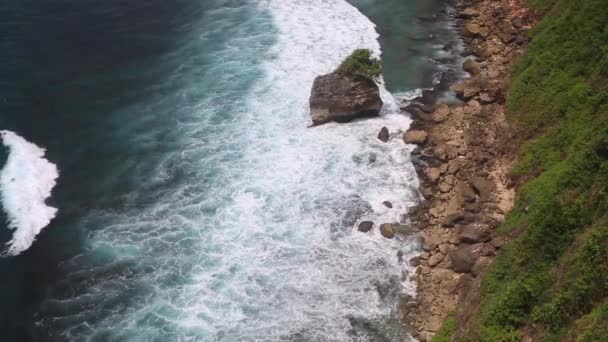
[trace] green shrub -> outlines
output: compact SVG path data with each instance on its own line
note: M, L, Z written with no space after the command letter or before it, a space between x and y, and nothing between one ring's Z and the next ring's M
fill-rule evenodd
M371 51L367 49L356 49L350 56L345 59L337 69L336 72L341 74L353 76L365 76L373 79L377 79L381 75L382 71L381 63L379 59L373 57Z
M457 327L457 320L454 313L450 313L445 319L441 328L432 338L432 342L450 342L453 335L456 331Z

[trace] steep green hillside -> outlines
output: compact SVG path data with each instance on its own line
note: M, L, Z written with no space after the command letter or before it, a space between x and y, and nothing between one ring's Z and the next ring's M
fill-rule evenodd
M525 54L517 63L507 105L509 118L521 139L520 162L511 173L523 182L515 208L500 229L501 233L517 236L499 255L483 279L479 305L458 341L519 341L524 334L540 341L608 341L608 51L608 0L528 0L528 4L544 14L544 19L530 33L533 39ZM456 329L452 320L435 339L442 341Z

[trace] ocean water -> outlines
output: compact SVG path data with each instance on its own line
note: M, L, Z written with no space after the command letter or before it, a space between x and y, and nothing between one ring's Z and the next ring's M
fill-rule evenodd
M395 37L411 31L426 32L421 18L445 6L418 6L426 1L411 0L398 8L410 19L376 26L369 18L391 17L384 4L370 1L316 0L190 0L141 2L76 0L28 1L0 3L0 46L4 52L0 57L0 128L4 129L2 201L6 223L0 234L7 255L0 260L3 340L22 341L398 341L409 337L398 326L398 295L414 292L407 260L417 250L416 235L384 240L377 231L361 234L355 228L359 221L408 222L403 215L417 200L418 181L409 157L413 147L400 140L411 119L399 110L401 97L427 86L428 75L420 78L398 68L399 56L428 67L429 76L442 69L430 59L443 50L434 43L419 51L397 46ZM394 57L386 66L386 85L382 93L385 105L380 118L309 128L308 99L314 76L332 71L355 48L370 48L378 55ZM375 135L385 125L393 135L390 143L380 143ZM23 212L16 209L26 202L37 204ZM26 244L10 244L20 236L28 236ZM26 149L12 148L6 136ZM26 186L4 186L13 180ZM381 203L392 201L391 210Z

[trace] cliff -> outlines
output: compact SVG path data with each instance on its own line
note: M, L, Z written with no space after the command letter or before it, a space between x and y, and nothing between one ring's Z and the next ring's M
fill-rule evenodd
M524 3L542 17L542 21L526 32L532 40L522 56L516 59L506 100L505 115L507 129L501 132L504 144L494 147L499 161L516 160L508 169L504 183L516 191L515 206L491 234L507 243L498 249L486 269L470 275L468 280L456 283L453 310L432 341L608 341L608 34L608 0L528 0ZM482 33L479 26L470 25L464 29L476 35ZM515 1L505 1L516 14L521 9ZM479 6L479 1L471 1L470 6Z

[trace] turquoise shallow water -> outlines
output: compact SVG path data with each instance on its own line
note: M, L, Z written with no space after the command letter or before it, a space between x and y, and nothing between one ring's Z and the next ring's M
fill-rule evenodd
M404 337L395 327L397 294L412 291L407 260L416 248L415 237L389 241L375 233L362 235L353 228L359 220L397 221L416 200L417 180L409 159L410 150L397 136L409 126L409 119L398 111L399 99L384 91L385 108L380 118L343 125L331 124L309 130L307 101L313 77L333 70L353 48L364 47L380 52L377 30L400 35L408 26L377 26L346 1L192 1L132 3L66 0L50 2L28 1L0 6L4 19L0 44L10 52L2 55L0 124L48 150L46 156L61 172L50 203L60 211L30 249L18 257L0 260L0 271L11 279L3 284L3 329L15 340L66 341L344 341L397 340ZM415 90L426 82L396 68L399 61L392 46L398 42L387 34L381 40L385 49L388 88L397 93ZM380 4L354 3L372 18L389 17ZM396 136L386 145L374 137L383 125ZM425 53L409 54L413 61L424 63ZM428 12L411 2L411 13ZM381 205L386 199L394 203L392 210ZM4 229L2 239L9 240L11 232Z

